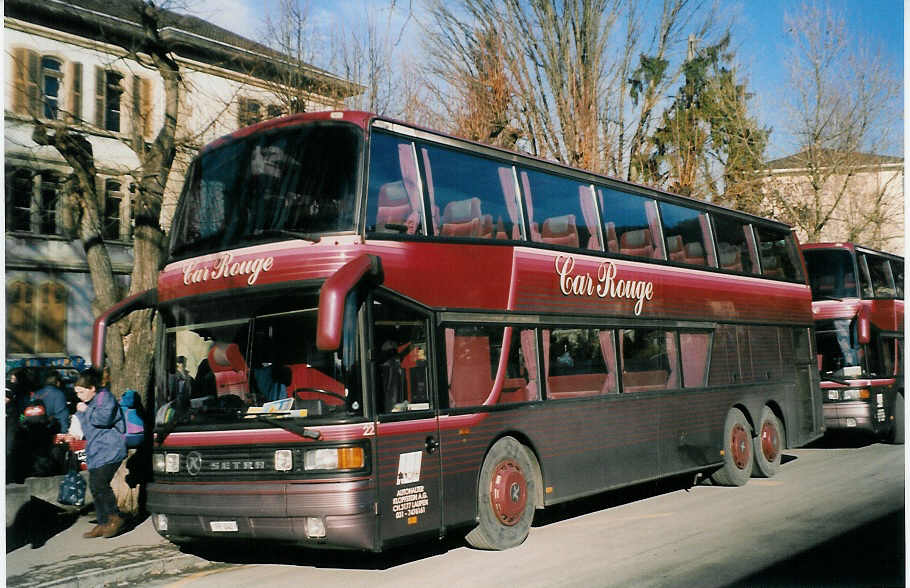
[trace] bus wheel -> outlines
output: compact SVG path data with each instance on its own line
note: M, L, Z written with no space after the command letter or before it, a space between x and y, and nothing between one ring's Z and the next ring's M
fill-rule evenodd
M893 412L894 419L892 425L892 429L889 441L893 444L904 444L904 397L902 393L898 392L895 397L895 400Z
M521 544L528 535L535 508L535 500L540 482L538 478L536 462L530 451L512 437L504 437L495 443L487 454L481 467L478 492L478 526L465 536L468 543L477 549L496 550L507 549Z
M785 444L785 438L781 422L770 408L766 406L762 411L758 429L758 435L753 438L753 446L755 467L752 476L769 478L774 476L779 469L781 461L781 454Z
M741 486L747 483L751 475L753 467L751 427L742 412L736 408L731 408L726 418L724 429L724 442L723 449L724 465L710 476L715 483L726 486Z

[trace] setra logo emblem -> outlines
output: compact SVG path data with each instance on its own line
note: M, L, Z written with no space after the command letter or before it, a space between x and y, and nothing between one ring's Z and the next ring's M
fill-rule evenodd
M190 475L195 476L201 471L202 467L202 457L200 453L196 451L191 451L193 452L188 453L186 459L186 463L187 471Z

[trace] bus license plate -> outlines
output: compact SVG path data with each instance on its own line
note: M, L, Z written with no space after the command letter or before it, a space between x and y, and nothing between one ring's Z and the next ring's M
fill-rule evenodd
M236 521L210 521L210 527L212 532L238 532L238 527Z

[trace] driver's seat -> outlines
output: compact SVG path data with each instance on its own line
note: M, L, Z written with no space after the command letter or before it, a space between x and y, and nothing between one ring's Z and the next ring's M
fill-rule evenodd
M288 389L288 397L293 396L302 400L318 399L329 405L340 405L344 403L342 399L345 393L343 384L307 364L290 364L291 374L291 383ZM337 397L308 390L299 390L302 388L309 388L322 389L336 394L341 397Z

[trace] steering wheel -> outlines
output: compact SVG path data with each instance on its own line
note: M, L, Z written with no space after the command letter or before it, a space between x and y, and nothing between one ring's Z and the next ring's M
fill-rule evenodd
M296 396L298 392L311 392L337 398L343 401L348 400L345 396L331 391L319 388L307 387L301 387L293 390L292 395Z

